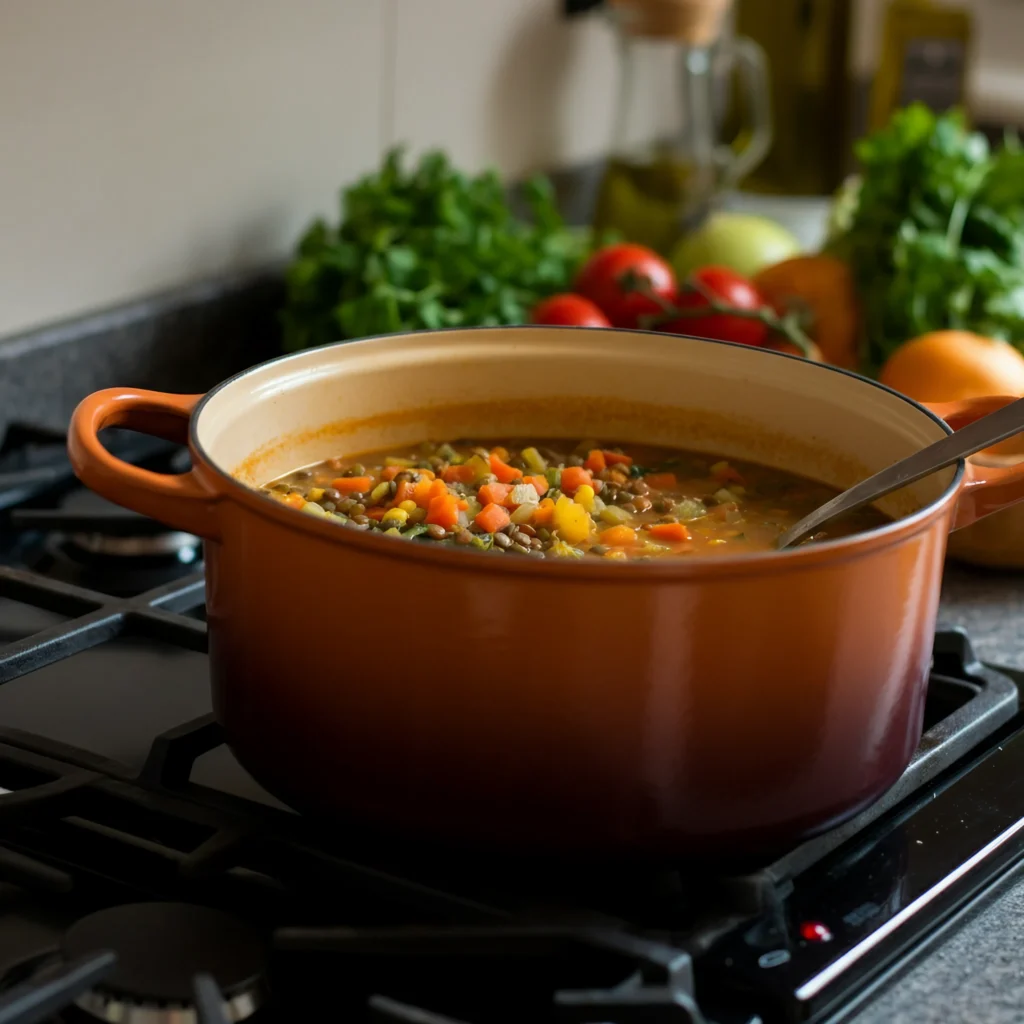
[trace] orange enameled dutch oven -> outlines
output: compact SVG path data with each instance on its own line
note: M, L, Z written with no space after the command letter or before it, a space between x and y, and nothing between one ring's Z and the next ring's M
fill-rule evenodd
M667 444L757 461L845 487L1010 400L994 398L931 410L849 372L754 348L643 332L522 326L392 336L306 351L251 368L201 397L112 389L85 398L71 421L70 454L80 479L102 496L205 539L209 638L215 711L238 758L265 787L295 807L451 840L538 851L682 855L765 850L837 824L877 798L903 772L919 740L947 533L1024 497L1024 467L984 469L961 463L885 500L894 522L862 534L782 552L627 563L515 559L352 531L290 509L252 489L294 468L326 458L430 438L556 436ZM188 442L194 468L182 476L160 475L122 463L104 450L96 434L111 425Z

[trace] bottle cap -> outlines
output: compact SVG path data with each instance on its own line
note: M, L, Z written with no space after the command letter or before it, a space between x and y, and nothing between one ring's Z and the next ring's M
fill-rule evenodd
M719 39L726 16L732 7L732 0L610 0L610 5L621 27L627 34L651 38L673 39L688 45L702 47L711 45Z

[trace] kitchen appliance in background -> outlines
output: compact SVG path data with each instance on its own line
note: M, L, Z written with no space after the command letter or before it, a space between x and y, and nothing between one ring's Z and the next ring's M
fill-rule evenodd
M597 200L595 224L599 230L614 230L627 240L644 244L667 255L686 229L705 217L720 192L731 188L760 162L770 145L772 134L767 75L762 50L749 39L721 36L732 0L605 0L604 9L617 38L619 61L618 92L613 114L609 157ZM742 139L733 146L721 144L716 100L722 81L735 70L749 113Z

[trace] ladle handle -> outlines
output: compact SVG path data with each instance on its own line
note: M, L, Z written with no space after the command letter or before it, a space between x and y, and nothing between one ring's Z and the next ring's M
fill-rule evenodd
M858 509L956 462L1024 431L1024 398L1014 399L999 398L982 400L999 406L938 441L877 473L825 503L778 538L778 548L785 548L814 532L835 516ZM959 507L954 529L963 526L988 513L1024 497L1024 466L1001 470L981 469L981 477L972 470L965 487L964 499L968 499L962 521ZM1005 500L986 507L981 501L981 489L1008 485L1012 491ZM976 402L969 406L934 408L939 415L945 413L952 421L958 410L966 417L979 408ZM975 498L970 497L976 488L979 492Z

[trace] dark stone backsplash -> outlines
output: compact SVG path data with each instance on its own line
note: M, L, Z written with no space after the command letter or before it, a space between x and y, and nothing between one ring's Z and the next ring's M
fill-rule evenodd
M91 391L120 385L184 393L201 393L232 374L280 353L277 313L283 298L281 266L216 279L0 340L0 438L12 422L52 430L64 430L76 404Z

